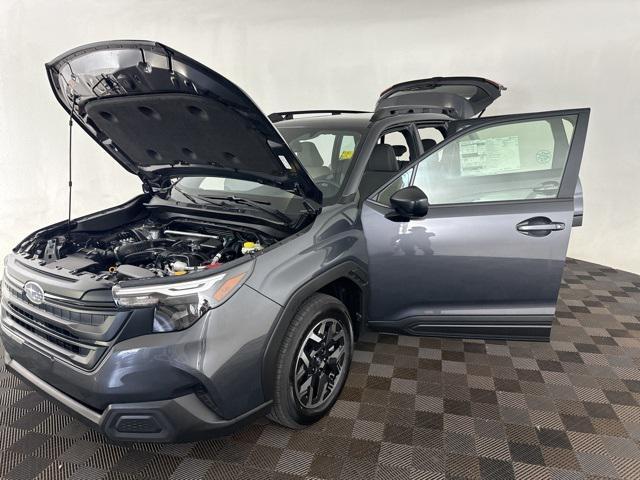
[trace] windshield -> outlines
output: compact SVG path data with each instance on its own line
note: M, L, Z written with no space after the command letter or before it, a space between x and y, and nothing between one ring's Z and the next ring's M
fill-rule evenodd
M346 178L355 149L362 136L362 131L354 129L334 129L308 126L283 126L278 129L300 161L313 181L323 193L323 204L329 204L334 201ZM204 177L186 177L179 179L176 185L180 188L196 195L231 195L260 197L269 201L274 200L278 203L284 203L295 196L291 193L278 188L251 181L211 176Z
M294 195L286 190L252 181L213 176L207 176L205 177L184 177L178 180L175 184L179 189L195 194L209 196L218 194L223 195L247 194L260 197L274 197L284 199L291 199Z
M300 161L313 181L323 193L324 204L330 203L342 187L347 175L355 149L362 135L362 131L355 129L340 129L322 128L318 126L302 125L277 126L278 129Z

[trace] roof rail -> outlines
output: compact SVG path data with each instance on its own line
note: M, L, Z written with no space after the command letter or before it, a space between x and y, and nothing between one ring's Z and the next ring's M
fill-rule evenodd
M293 111L275 112L268 115L269 120L274 123L285 120L289 120L293 119L295 115L316 114L323 114L338 115L342 114L363 113L371 113L371 112L356 110L301 110L297 111Z

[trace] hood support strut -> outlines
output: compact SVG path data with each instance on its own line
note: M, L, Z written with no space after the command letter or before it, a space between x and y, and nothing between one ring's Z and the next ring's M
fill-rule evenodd
M72 143L73 121L73 114L75 109L76 103L76 96L74 96L72 102L68 123L69 128L68 143L68 219L67 224L68 230L71 230L71 220L72 198Z

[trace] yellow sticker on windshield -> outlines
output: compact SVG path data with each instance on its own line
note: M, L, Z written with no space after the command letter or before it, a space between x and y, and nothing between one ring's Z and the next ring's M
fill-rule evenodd
M343 150L340 155L340 159L343 160L351 159L353 155L353 150Z

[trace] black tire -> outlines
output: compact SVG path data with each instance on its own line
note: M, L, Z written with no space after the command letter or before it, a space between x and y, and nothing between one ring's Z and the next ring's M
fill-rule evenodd
M319 420L329 411L337 399L345 383L353 352L353 331L349 314L343 303L334 297L324 294L316 293L307 299L299 308L290 325L284 338L277 358L274 393L274 403L268 418L284 426L295 429L303 428ZM344 350L342 366L329 395L322 404L310 408L302 404L298 397L300 388L294 390L294 377L296 365L300 365L300 351L309 344L308 337L314 328L321 328L328 323L336 328L336 337L341 326L344 334L344 343L339 346ZM325 364L321 359L322 355L317 355L316 360ZM327 361L325 369L338 368L329 366ZM325 350L330 352L330 347ZM311 397L309 392L307 399ZM334 352L338 347L334 347Z

